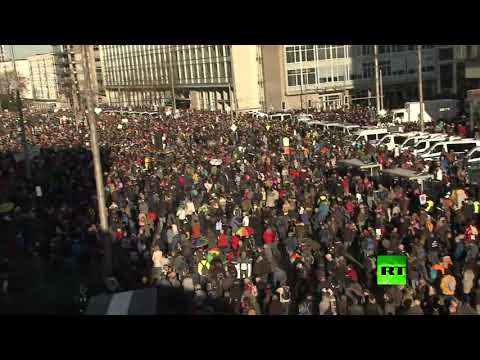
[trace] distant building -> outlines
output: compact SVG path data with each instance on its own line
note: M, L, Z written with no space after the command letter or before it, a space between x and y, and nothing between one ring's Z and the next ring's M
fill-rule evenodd
M480 89L480 45L456 45L454 54L457 70L457 80L459 89L459 93L465 96L470 89Z
M175 86L175 97L178 105L196 109L217 110L227 110L231 107L241 110L262 109L264 105L263 76L261 58L261 47L256 45L100 45L102 70L108 104L112 106L151 108L155 105L164 106L172 103L172 80Z
M267 111L305 108L330 109L352 104L375 105L375 72L373 50L374 45L262 45L266 105ZM417 45L379 45L379 66L382 72L384 103L385 108L401 106L404 102L418 99L417 62ZM434 98L438 92L437 80L439 76L435 45L423 45L423 89L425 98Z
M34 106L38 108L47 108L59 105L60 101L60 96L58 88L57 74L54 55L51 53L49 54L34 55L27 58L30 64L32 89L33 93Z
M375 105L375 86L373 45L101 45L100 51L101 64L108 104L113 106L152 107L156 105L166 105L171 103L171 85L174 81L177 103L197 109L224 110L232 106L241 110L260 109L264 111L276 111L305 108L329 109L352 105ZM405 102L418 100L418 66L417 45L378 45L385 109L403 106ZM425 100L444 96L461 98L462 94L456 79L455 59L449 55L453 50L453 45L422 45L423 67L423 90ZM170 63L173 71L171 76Z
M69 103L74 109L78 109L83 103L83 96L85 91L84 80L84 72L82 60L82 50L81 45L53 45L56 62L58 87L61 94L63 94ZM95 99L98 105L105 103L105 92L103 84L103 79L100 58L99 45L88 45L89 57L89 67L92 80L93 91L95 95Z

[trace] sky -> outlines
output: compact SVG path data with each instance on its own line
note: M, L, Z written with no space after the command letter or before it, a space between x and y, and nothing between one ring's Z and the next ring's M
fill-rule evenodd
M50 45L14 45L15 58L18 59L23 59L35 54L42 54L47 53L52 51L52 46ZM9 56L10 56L10 45L5 45L6 51Z

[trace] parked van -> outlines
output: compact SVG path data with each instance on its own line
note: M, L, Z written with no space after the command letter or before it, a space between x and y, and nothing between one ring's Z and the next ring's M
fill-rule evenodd
M384 147L389 151L391 151L395 149L395 147L399 146L409 138L409 137L414 136L420 135L422 133L414 132L412 133L400 133L388 134L386 135L375 144L373 145L380 147Z
M361 127L358 125L349 124L333 123L328 126L328 130L333 133L337 134L342 133L349 136L351 135Z
M420 155L422 159L427 160L438 160L443 152L449 153L452 149L454 153L458 155L465 155L469 151L476 147L480 146L480 141L472 139L462 139L464 140L448 141L438 143L432 147L426 152Z
M406 139L403 143L399 145L400 151L403 152L413 148L418 142L422 140L431 138L433 136L429 135L418 135L416 136L411 136Z
M314 119L313 115L309 114L308 114L300 113L302 114L298 114L295 116L295 120L298 122L303 122L307 123L314 120Z
M449 137L445 134L438 134L437 136L433 136L426 139L421 140L417 142L417 144L413 146L413 154L416 156L426 152L428 150L433 146L440 142L449 141L461 140L461 137Z
M278 113L270 115L270 120L274 121L278 121L282 122L287 121L292 119L292 115L287 113Z
M353 134L353 143L355 144L362 143L372 143L377 141L387 134L388 134L388 130L385 128L377 128L373 128L363 129L359 130Z
M480 147L476 147L472 149L465 155L464 164L466 168L473 168L478 169L480 165Z

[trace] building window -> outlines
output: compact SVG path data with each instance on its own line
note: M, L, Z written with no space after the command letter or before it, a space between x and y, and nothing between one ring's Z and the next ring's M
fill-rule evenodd
M363 63L362 66L363 78L372 78L374 73L374 64L372 63Z
M305 51L306 61L313 61L314 59L314 46L312 45L308 45L305 47Z
M224 62L220 62L219 64L219 68L220 74L219 73L220 78L225 78L226 76L225 71L225 67Z
M412 51L416 50L416 47L418 46L414 45L408 45L408 51Z
M303 83L306 84L314 84L316 83L315 78L316 80L315 69L316 68L309 68L303 70Z
M391 61L381 61L380 60L379 65L382 70L383 77L384 76L390 76L392 75L391 70Z
M337 58L344 58L345 56L345 51L344 46L340 46L338 47L337 48Z
M319 61L327 59L326 58L326 49L324 46L322 47L317 48L317 58Z
M365 55L369 55L373 54L373 46L371 45L362 45L362 54Z
M312 101L310 98L308 101L308 107L311 108L312 106Z
M441 88L444 89L451 89L453 86L453 69L451 64L445 64L440 66L440 78Z
M439 60L441 61L445 61L452 60L453 58L453 48L440 48L439 51Z
M288 86L296 86L301 84L301 82L299 80L297 83L297 75L299 71L297 70L288 70Z
M286 47L286 51L287 63L294 63L295 61L295 56L294 47Z
M282 101L282 110L285 110L286 108L286 106L285 101Z
M353 45L352 48L353 52L352 55L353 57L357 57L362 56L362 46L358 45Z

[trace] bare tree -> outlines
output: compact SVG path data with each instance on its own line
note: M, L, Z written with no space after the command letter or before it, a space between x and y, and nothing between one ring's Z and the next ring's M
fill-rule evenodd
M11 71L0 72L0 94L5 95L13 94L12 93L15 88L16 78L15 73L12 69ZM24 77L18 76L18 89L21 94L26 88L26 80Z

